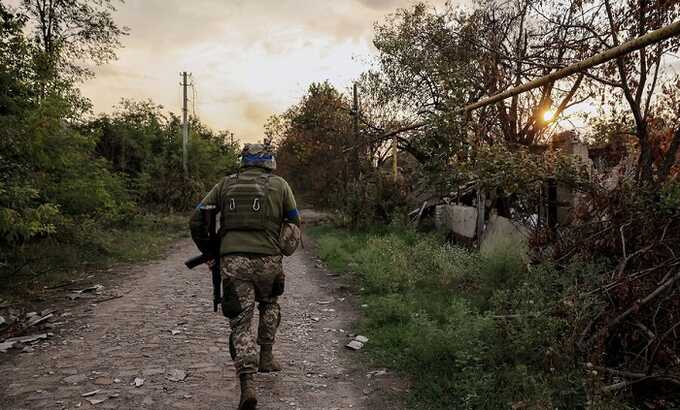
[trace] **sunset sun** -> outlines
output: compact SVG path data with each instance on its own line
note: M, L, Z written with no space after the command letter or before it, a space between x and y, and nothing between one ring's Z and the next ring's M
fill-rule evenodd
M550 110L546 110L543 114L543 119L545 122L549 122L553 120L555 116L555 112L553 110L549 109Z

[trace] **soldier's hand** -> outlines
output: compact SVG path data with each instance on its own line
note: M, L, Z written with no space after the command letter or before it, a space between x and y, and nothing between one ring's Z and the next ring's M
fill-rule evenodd
M216 260L214 259L212 259L206 262L206 263L209 269L212 271L212 270L216 264Z

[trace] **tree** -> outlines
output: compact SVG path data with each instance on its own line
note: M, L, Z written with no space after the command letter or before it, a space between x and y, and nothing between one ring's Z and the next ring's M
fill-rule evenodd
M280 172L299 190L303 189L320 205L328 206L334 202L358 169L349 169L349 154L343 152L345 148L354 145L355 140L352 134L349 104L347 97L340 93L328 82L311 84L306 94L299 103L286 111L281 117L272 119L268 123L267 135L280 136L277 142Z
M571 106L590 98L590 93L581 90L583 76L549 85L478 110L466 122L460 111L467 104L544 75L553 70L583 57L587 51L577 46L582 42L579 33L567 29L564 24L571 19L574 12L560 2L537 2L526 0L490 1L478 3L472 12L464 13L449 6L442 11L428 9L424 4L417 4L412 9L400 9L383 23L376 25L375 45L379 52L375 69L365 77L374 100L382 107L395 107L392 111L397 113L391 121L373 126L379 134L394 135L399 141L399 147L411 153L423 163L446 162L452 156L472 158L478 144L508 144L528 147L545 141L555 124L553 119L545 119L546 112L553 111L556 118Z
M653 108L658 88L663 81L664 73L665 56L677 52L680 47L680 38L673 38L619 58L589 73L589 77L595 81L602 99L616 106L623 100L630 110L633 124L633 132L639 143L638 180L643 186L653 182L655 173L654 158L654 143L650 138L650 127L653 115ZM573 3L580 10L575 16L581 16L572 26L592 34L588 46L594 51L610 48L676 21L680 16L680 3L673 1L630 0L615 2L608 0L593 0ZM668 161L674 160L677 152L667 151ZM657 177L664 180L666 167L662 167ZM669 147L677 147L678 142Z
M115 50L121 46L120 37L128 33L128 29L117 25L111 14L116 10L114 4L117 0L21 0L21 12L29 18L29 24L32 28L34 44L36 49L34 54L37 86L43 99L48 92L72 91L71 84L94 75L90 64L103 64L116 58Z
M489 1L485 2L470 15L460 20L460 28L457 33L463 44L468 44L474 52L474 70L467 85L479 95L489 96L548 74L555 69L585 57L585 51L578 46L583 39L565 26L573 17L575 11L566 4L556 1L539 2L528 0ZM545 142L545 136L556 118L569 107L588 99L590 95L586 92L579 96L583 75L579 75L574 79L566 79L495 103L495 115L489 115L491 107L481 109L474 117L482 127L476 132L478 140L492 143L500 141L527 146ZM545 113L553 112L552 118L546 118Z

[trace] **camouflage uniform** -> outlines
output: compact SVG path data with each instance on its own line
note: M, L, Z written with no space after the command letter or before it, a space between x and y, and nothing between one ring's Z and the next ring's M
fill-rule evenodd
M285 179L271 174L276 168L276 162L270 146L257 144L246 144L241 154L241 167L238 173L225 178L213 188L198 206L191 219L192 237L203 253L219 253L223 289L222 308L224 315L229 319L231 329L229 349L240 379L241 391L239 410L255 410L257 403L253 373L282 370L280 364L274 359L272 347L281 317L277 297L282 294L285 280L282 267L282 255L291 255L301 237L296 225L300 225L300 218L292 191ZM208 209L219 210L220 220L220 240L217 251L211 250L215 245L210 233L212 221L207 223L202 212ZM256 301L260 314L257 340L252 333L252 320ZM256 344L260 345L259 362Z
M221 258L224 294L223 311L230 319L231 333L229 341L229 349L238 374L257 372L259 359L256 345L274 345L275 337L281 318L280 309L274 289L276 280L283 275L282 262L282 256L240 256L228 255ZM256 301L260 314L257 339L253 336L252 321Z

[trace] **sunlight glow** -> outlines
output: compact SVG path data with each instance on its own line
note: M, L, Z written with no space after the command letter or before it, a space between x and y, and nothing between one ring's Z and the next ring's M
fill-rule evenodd
M545 122L549 122L553 120L555 115L555 113L553 110L549 109L550 110L546 110L543 114L543 119Z

